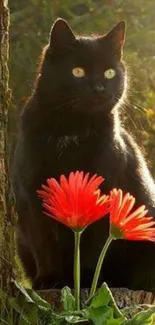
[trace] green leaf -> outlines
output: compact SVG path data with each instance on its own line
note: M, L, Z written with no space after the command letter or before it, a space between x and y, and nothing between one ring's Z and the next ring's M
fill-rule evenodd
M51 309L51 305L46 301L39 296L34 290L30 289L26 289L27 292L29 296L33 301L34 302L40 307L45 307L43 308Z
M65 313L59 314L53 313L53 320L55 320L56 324L56 325L60 324L64 324L65 323L66 325L66 322L72 324L83 322L88 322L88 320L86 314L84 310L79 310L81 311L74 311L69 313L69 311ZM52 323L51 323L52 325L54 324Z
M63 304L63 307L65 311L74 311L75 309L75 299L71 292L71 289L70 288L66 286L67 287L64 287L61 291L61 300Z
M40 324L38 323L40 320L42 325L44 324L47 325L51 323L51 320L53 316L52 313L52 309L50 305L50 304L45 301L34 291L30 289L26 289L16 282L14 282L17 289L18 289L16 297L14 297L8 298L9 302L9 303L14 310L20 315L20 320L26 322L26 324L30 324L34 325L35 324Z
M94 296L93 300L92 298L91 306L95 308L103 306L107 306L109 304L110 300L110 296L108 291L106 287L103 285L99 290L96 296Z
M122 317L116 318L114 318L114 312L112 308L113 307L104 306L103 307L93 308L92 307L89 309L89 313L88 316L89 320L92 320L95 325L121 325L123 321L123 319Z
M23 304L23 301L19 301L21 300L17 297L15 298L9 298L9 302L13 309L19 314L20 314L20 318L26 322L26 324L34 324L36 323L38 318L37 311L38 310L37 306L33 303Z
M95 325L121 325L125 319L125 318L121 312L118 308L110 290L106 284L105 282L98 291L96 295L92 298L90 306L87 308L88 318L90 320L92 320Z
M106 306L103 307L94 308L92 306L89 310L88 318L93 321L93 323L97 325L101 325L106 324L107 317L108 319L110 316L109 308Z
M113 308L114 312L114 316L117 317L123 317L123 315L122 313L117 306L117 305L113 296L109 288L106 283L103 283L101 287L98 291L96 295L92 298L91 305L89 305L95 308L102 306L109 306Z
M28 294L25 288L15 281L14 282L14 283L17 289L19 289L19 290L25 298L26 301L29 302L33 303L33 301L29 295Z
M88 322L88 320L80 317L81 316L66 316L65 319L67 322L68 323L73 324L83 322Z
M51 305L46 301L39 296L34 290L30 289L26 289L18 283L14 281L14 283L16 287L17 289L18 287L19 293L17 293L21 295L21 299L26 302L29 303L34 303L40 308L38 309L43 309L47 310L51 309Z

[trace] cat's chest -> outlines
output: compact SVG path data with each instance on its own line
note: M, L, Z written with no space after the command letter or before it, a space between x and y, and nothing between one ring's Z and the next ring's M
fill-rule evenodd
M103 137L95 134L84 137L72 136L65 136L58 139L54 139L53 137L49 137L44 148L44 153L42 157L43 165L47 171L52 170L55 175L63 173L67 173L71 171L80 170L89 171L94 173L98 173L103 172L110 168L110 169L116 166L116 162L118 154L117 153L116 147L112 140L106 139Z
M76 135L72 136L64 136L57 139L56 140L52 138L52 137L48 139L46 144L44 156L46 160L47 163L51 161L54 163L68 165L73 165L74 168L76 168L76 165L82 163L81 167L83 166L84 168L84 163L85 163L91 160L91 162L95 161L95 158L100 155L103 150L102 139L98 139L95 137L87 137L83 138L79 137Z
M60 137L56 139L50 135L45 141L39 141L39 146L33 146L30 151L29 158L28 170L31 170L30 183L36 186L37 188L44 183L47 178L52 177L58 178L62 174L68 175L72 171L80 170L81 171L95 173L104 177L105 177L108 190L112 187L111 183L117 185L117 180L120 176L118 172L118 167L122 168L124 165L124 161L123 154L120 154L116 144L114 140L97 135L89 135L89 136L81 138L77 136L71 137L70 136Z

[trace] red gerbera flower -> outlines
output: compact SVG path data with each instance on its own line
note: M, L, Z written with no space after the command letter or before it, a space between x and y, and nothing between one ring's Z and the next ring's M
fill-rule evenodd
M90 178L88 172L85 176L83 172L76 171L75 173L71 172L68 179L63 175L60 176L60 180L59 184L54 178L47 179L48 186L42 185L42 190L37 191L39 195L43 200L43 207L47 210L46 214L69 227L79 231L87 226L103 217L105 214L109 213L109 196L105 195L100 196L100 191L98 188L104 180L103 177L94 175Z
M155 221L152 221L153 217L146 216L148 211L144 204L135 210L131 211L133 209L135 202L135 198L128 193L123 196L122 190L113 189L110 193L110 215L111 233L114 238L122 238L130 240L144 240L155 241L155 228L151 226L155 226Z

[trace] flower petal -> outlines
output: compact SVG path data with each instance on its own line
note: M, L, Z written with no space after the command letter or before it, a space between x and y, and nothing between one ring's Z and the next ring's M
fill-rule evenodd
M148 212L144 204L139 207L132 212L135 202L135 198L127 192L124 196L121 190L114 189L110 194L110 213L111 233L114 238L122 238L130 240L149 240L154 241L155 237L155 221L153 221L153 217L146 216Z
M47 212L46 214L60 222L72 228L77 229L82 229L101 218L109 212L109 198L106 194L101 196L101 194L98 188L104 180L101 176L94 175L90 177L90 173L86 173L85 176L83 171L78 171L69 173L68 179L65 175L60 175L60 181L58 182L53 178L49 178L47 181L48 186L42 185L42 190L36 191L43 202L43 206Z

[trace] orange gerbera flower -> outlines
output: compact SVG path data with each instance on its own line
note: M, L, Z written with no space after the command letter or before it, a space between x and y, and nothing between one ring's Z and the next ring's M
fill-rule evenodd
M108 213L109 213L109 196L105 195L100 196L100 191L98 188L104 180L103 177L95 175L89 178L89 173L85 174L78 171L74 173L72 171L69 175L68 179L63 175L60 176L60 180L59 184L54 178L47 179L48 186L42 185L42 190L37 191L39 195L43 200L43 207L47 210L46 214L69 227L79 231L94 222L98 220Z
M155 241L155 228L151 227L155 225L155 221L152 221L153 217L146 216L148 211L144 204L135 210L131 212L134 206L135 202L135 198L127 192L124 196L122 190L113 189L110 193L110 221L111 233L114 238L122 238L130 240L144 240Z

